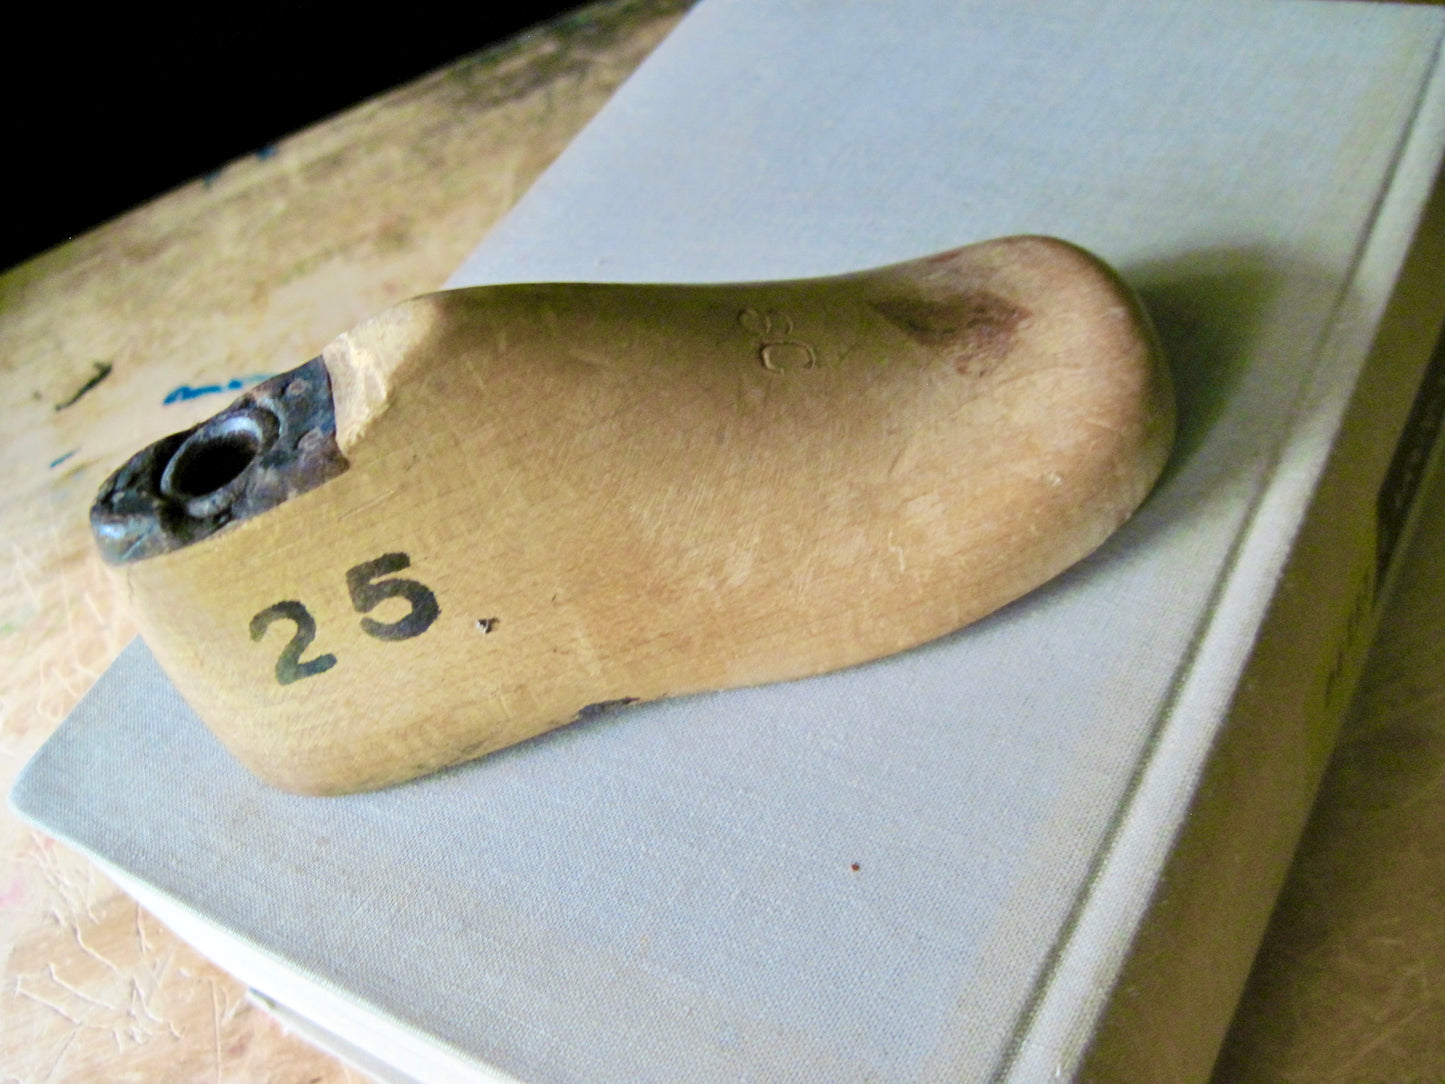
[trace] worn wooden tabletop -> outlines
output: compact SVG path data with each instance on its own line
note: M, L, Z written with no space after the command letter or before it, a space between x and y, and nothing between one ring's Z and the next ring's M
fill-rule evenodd
M91 550L85 512L101 480L131 450L215 412L235 382L289 368L363 317L438 285L681 15L683 0L610 0L357 108L189 186L0 276L0 660L0 787L4 787L133 634L124 606ZM1216 1082L1437 1082L1445 1079L1445 540L1445 485L1434 486L1357 700L1216 1075ZM245 999L243 988L176 939L78 856L0 812L0 1082L359 1082L361 1075L289 1036Z

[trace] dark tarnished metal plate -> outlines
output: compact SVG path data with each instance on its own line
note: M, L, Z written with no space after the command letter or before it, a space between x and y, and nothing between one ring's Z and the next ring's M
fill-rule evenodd
M334 407L329 376L320 357L253 387L223 411L191 429L161 439L136 454L106 480L91 508L91 528L103 557L111 564L121 564L168 552L206 538L228 524L258 515L343 473L348 465L336 444Z

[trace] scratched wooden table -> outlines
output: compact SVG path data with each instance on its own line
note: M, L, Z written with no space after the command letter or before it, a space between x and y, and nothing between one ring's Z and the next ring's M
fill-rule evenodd
M289 368L356 321L403 298L436 287L679 17L683 0L612 0L403 88L283 142L271 157L240 161L0 277L0 569L0 786L4 787L133 634L122 603L91 550L85 512L102 477L131 450L210 414L248 378ZM1225 1082L1445 1081L1445 486L1435 486L1352 715L1215 1079ZM7 952L0 992L0 1082L359 1082L361 1075L289 1036L244 998L244 989L176 939L78 857L0 813L0 941Z

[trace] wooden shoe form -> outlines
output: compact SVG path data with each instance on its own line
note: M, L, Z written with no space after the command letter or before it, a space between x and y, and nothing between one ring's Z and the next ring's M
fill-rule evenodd
M106 483L91 514L99 545L127 585L146 641L189 703L242 762L277 786L314 794L375 788L469 759L625 703L815 675L906 649L964 626L1038 586L1100 545L1146 497L1170 450L1174 416L1170 381L1145 317L1130 291L1096 258L1058 239L1016 236L844 277L734 285L501 285L430 294L388 310L330 343L319 360L260 385L204 425L142 450Z

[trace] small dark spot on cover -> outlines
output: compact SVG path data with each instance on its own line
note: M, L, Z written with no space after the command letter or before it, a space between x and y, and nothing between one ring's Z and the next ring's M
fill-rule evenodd
M860 871L861 867L860 863L854 862L850 864L850 869L854 872Z
M113 371L113 365L108 362L93 362L95 372L74 394L64 401L55 405L54 410L58 412L71 406L105 380Z

